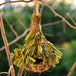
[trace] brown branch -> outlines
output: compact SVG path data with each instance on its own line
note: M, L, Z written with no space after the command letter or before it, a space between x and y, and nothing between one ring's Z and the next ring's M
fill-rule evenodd
M17 13L16 12L16 16L17 22L21 23L19 24L23 26L22 27L26 30L26 28L24 24L23 24L21 20L24 19L22 18L26 16L24 15L20 18L19 18Z
M30 29L28 29L24 31L24 33L19 36L15 39L9 43L8 44L9 46L17 42L17 41L25 36L29 30ZM5 49L5 47L2 47L0 50L1 51Z
M1 32L4 43L5 47L8 60L9 64L9 66L13 66L12 61L11 63L10 56L9 47L5 33L4 27L3 24L2 17L0 15L0 24ZM11 71L11 76L15 76L14 68L12 68Z
M20 24L20 22L21 21L17 20L18 21L10 25L12 25L13 26L19 22ZM21 22L21 26L22 25L25 30L27 28L23 26L25 25ZM22 20L24 16L25 18L25 16L24 14L23 17L22 15L20 19ZM19 19L18 17L17 19ZM17 14L16 13L16 15L17 15Z
M12 25L9 25L9 26L11 30L15 35L17 38L18 36L18 35L16 31L14 30Z
M76 61L75 61L72 67L67 75L67 76L71 76L72 73L76 66Z
M69 14L70 13L66 13L67 17L68 16L75 26L76 26L76 24L74 20L73 20Z
M43 8L46 6L42 6L40 9L40 14L42 14Z
M11 68L8 70L8 76L10 76L10 73L13 67L13 65L9 67Z
M59 20L61 21L57 21L52 23L47 23L42 25L43 27L46 26L54 25L59 23L63 21L64 20Z
M5 4L12 3L21 2L30 3L28 2L33 2L35 0L31 0L27 1L22 0L20 1L8 1L0 4L0 6Z
M23 71L24 69L23 68L19 68L18 75L16 76L22 76Z
M7 74L8 76L8 72L0 72L0 74Z
M42 0L39 0L44 4L49 8L50 8L50 9L54 14L54 15L59 17L72 28L75 29L76 29L76 27L75 27L68 22L64 17L54 11L53 8L46 3Z
M17 18L19 23L23 26L22 27L26 30L26 29L25 25L21 22L21 20Z
M13 26L17 24L18 22L18 21L12 24L11 25Z
M9 26L11 30L15 35L17 38L18 36L17 32L13 29L13 27L8 21L5 17L3 17L5 21L6 21Z

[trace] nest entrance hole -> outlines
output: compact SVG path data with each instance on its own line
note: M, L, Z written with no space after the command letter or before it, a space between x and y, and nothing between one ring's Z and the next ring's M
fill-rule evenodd
M43 59L34 59L37 61L33 64L41 64L39 63L43 62Z

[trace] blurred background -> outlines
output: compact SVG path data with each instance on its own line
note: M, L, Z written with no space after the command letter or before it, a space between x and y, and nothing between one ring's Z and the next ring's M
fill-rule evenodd
M40 5L39 9L42 16L41 23L42 26L45 26L41 28L43 29L42 30L48 40L54 44L63 54L62 58L60 59L60 63L58 64L57 65L51 72L47 72L49 71L40 74L32 72L27 72L27 75L25 76L67 76L67 75L73 64L76 60L76 30L71 28L64 22L62 22L62 21L59 17L55 17L54 15L48 7L44 6L44 4L40 3ZM7 4L0 6L0 13L3 17L3 21L5 29L6 35L8 42L9 42L13 41L16 37L16 36L11 30L10 26L12 26L12 27L18 35L19 36L27 29L30 27L30 23L32 14L33 12L34 6L34 2L27 3L27 4L22 2L20 3L15 3ZM67 19L72 25L76 26L76 23L71 22L73 21L70 18L70 17L76 22L76 0L43 0L46 2L58 13ZM0 53L0 72L7 72L9 69L9 67L7 58L5 50L1 50ZM10 46L10 52L12 52L14 48L15 48L19 47L15 44L18 44L23 45L24 43L24 41L25 37L22 38L15 43L11 45ZM0 47L1 49L4 45L1 34L1 29L0 31ZM71 76L76 76L76 69L75 67L74 71L73 71ZM15 71L17 75L17 73L19 68L18 67L14 65ZM16 1L14 0L0 0L0 3L2 3L6 1ZM4 74L2 75L0 75L1 76L8 76ZM67 15L68 14L70 15Z

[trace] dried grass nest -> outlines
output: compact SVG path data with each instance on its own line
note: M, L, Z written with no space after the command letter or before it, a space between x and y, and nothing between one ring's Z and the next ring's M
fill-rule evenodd
M42 64L43 59L42 58L36 59L39 60L35 63L34 64L33 68L31 65L27 64L25 68L27 71L31 71L38 72L43 72L49 70L50 66L51 67L50 63L48 59L46 59L44 65L42 65L43 63ZM41 61L41 62L40 63L40 61Z
M17 65L19 67L21 67L28 71L41 72L43 72L49 70L50 67L52 67L50 66L55 67L55 65L59 63L59 59L61 58L62 54L61 52L57 50L53 44L48 41L47 40L43 34L41 30L40 23L40 17L42 16L33 14L32 17L31 25L31 29L29 33L26 37L25 39L25 43L24 46L22 46L18 48L14 49L14 54L12 54L12 60L16 66Z

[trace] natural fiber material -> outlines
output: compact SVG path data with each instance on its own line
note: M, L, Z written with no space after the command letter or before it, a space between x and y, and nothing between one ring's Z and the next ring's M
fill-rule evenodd
M25 43L24 46L23 46L19 48L14 49L14 54L12 58L13 61L15 65L20 66L18 67L23 67L25 69L29 71L39 72L43 72L48 70L50 70L48 69L52 67L50 66L55 67L55 65L59 63L59 59L61 58L62 54L61 52L57 50L53 44L48 41L47 40L43 34L41 30L40 21L41 15L37 15L33 14L32 17L31 25L29 34L27 35L25 39Z

